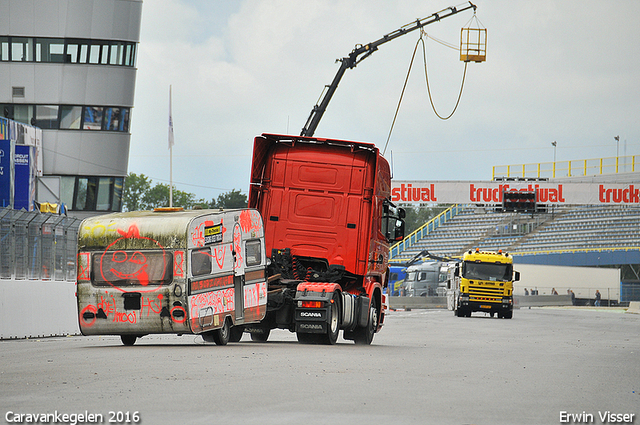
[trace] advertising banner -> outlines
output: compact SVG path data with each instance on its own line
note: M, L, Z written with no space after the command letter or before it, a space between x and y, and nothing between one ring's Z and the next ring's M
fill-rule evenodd
M414 204L431 203L490 204L502 204L503 192L512 191L536 192L536 203L550 205L640 205L640 180L636 183L563 183L544 181L433 181L392 181L391 201L397 204L410 203Z
M7 207L12 205L11 192L12 185L11 148L11 144L10 140L4 140L0 138L0 207Z
M14 155L14 180L15 184L14 189L14 209L19 210L23 208L28 211L33 210L33 202L35 199L35 168L32 161L33 153L33 148L30 146L16 145Z

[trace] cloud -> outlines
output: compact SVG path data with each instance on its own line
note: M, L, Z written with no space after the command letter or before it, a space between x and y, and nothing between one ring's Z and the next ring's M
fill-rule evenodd
M176 136L172 174L178 188L208 199L232 189L247 190L253 138L263 132L298 134L326 84L331 82L337 70L336 59L347 55L357 44L365 44L448 5L414 0L391 2L380 0L280 0L202 1L155 0L143 4L143 11L129 171L148 175L156 181L168 181L167 121L169 84L173 86L173 112ZM468 65L464 90L458 110L450 120L442 121L433 114L427 93L421 54L416 59L386 154L393 152L396 178L441 180L490 179L492 165L527 163L553 160L551 141L558 140L558 160L615 156L616 144L612 137L619 134L628 154L637 154L639 142L640 83L636 76L640 58L634 54L640 34L633 18L640 10L640 3L631 0L616 2L615 9L605 2L543 0L536 2L478 1L477 15L488 31L487 62ZM347 71L318 128L316 136L373 142L381 148L385 145L418 35L417 31L387 43L358 66ZM447 115L455 105L464 69L457 53L429 40L427 46L430 86L437 111ZM469 10L426 27L429 34L457 45L461 28L474 15Z

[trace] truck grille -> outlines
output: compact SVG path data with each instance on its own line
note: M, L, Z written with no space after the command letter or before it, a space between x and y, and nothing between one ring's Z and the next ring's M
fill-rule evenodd
M469 287L469 291L470 301L497 302L501 302L505 291L504 287L500 286L492 282L474 283L470 282Z

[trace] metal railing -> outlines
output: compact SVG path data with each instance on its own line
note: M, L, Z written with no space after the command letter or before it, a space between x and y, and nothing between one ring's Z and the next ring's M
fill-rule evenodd
M492 178L494 179L498 177L509 178L546 178L579 177L607 174L614 174L621 173L636 172L640 165L640 155L577 160L523 164L494 166Z
M418 241L433 231L442 224L446 222L456 215L462 208L458 205L454 205L441 213L407 236L401 241L391 247L390 259L397 259L402 252L409 249L411 247Z
M14 210L10 208L0 209L0 244L2 248L0 252L0 279L74 281L76 277L76 255L77 233L82 220L77 218L54 214Z

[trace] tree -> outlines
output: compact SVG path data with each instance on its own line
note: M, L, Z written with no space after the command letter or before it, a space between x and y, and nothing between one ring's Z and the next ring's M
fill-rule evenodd
M143 197L151 188L151 180L143 174L138 175L134 173L129 173L125 178L122 198L123 210L128 211L133 211L146 209L146 205L143 204Z
M241 208L246 208L248 204L247 196L243 194L238 190L232 189L231 191L218 195L217 202L212 199L210 206L212 208L228 209Z
M429 206L425 205L415 206L409 204L407 205L402 205L406 212L405 223L405 235L408 235L442 212L447 209L451 205L437 205Z
M147 210L159 207L165 207L169 206L169 185L160 183L152 186L152 180L143 174L138 175L134 173L129 173L125 179L123 193L123 210L128 211ZM173 192L173 206L188 209L196 207L205 208L222 208L226 209L239 208L246 208L248 204L246 195L242 194L239 190L234 189L226 193L220 194L216 200L212 198L211 202L207 202L203 199L196 200L195 194L179 190L174 187Z

